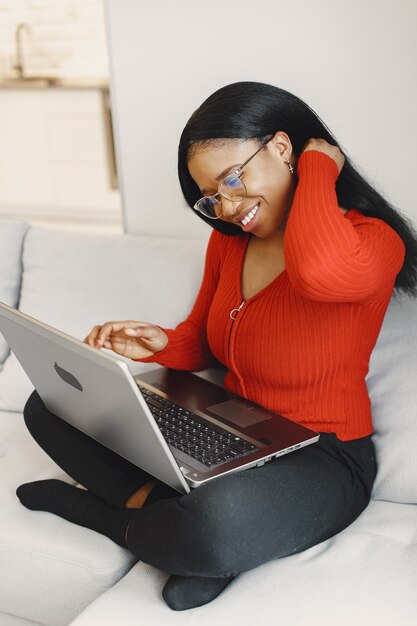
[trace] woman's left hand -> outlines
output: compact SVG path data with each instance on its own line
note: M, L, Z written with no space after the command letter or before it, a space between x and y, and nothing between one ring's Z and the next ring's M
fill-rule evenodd
M339 147L328 143L327 141L321 138L310 138L304 146L301 153L310 150L316 150L322 152L326 154L334 160L338 168L340 174L345 162L345 158Z

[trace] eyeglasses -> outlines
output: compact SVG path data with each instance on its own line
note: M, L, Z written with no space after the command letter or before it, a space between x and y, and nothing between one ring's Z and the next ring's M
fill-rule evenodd
M244 167L261 151L274 135L271 135L264 141L259 149L253 154L236 170L220 181L217 192L212 196L205 196L201 198L194 204L193 208L201 213L205 216L211 219L219 219L222 215L221 203L217 200L216 196L222 196L234 202L238 202L244 199L247 194L247 190L245 184L240 178L243 172Z

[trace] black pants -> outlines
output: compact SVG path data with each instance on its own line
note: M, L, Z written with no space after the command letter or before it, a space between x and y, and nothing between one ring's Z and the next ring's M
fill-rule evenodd
M371 436L343 442L332 432L322 433L318 442L257 467L220 477L184 495L172 488L172 497L161 499L135 511L129 530L129 548L137 558L168 573L186 576L230 576L256 567L268 561L303 551L335 535L351 524L368 505L377 470L375 449ZM34 439L57 464L76 481L113 506L123 508L129 497L152 476L94 440L48 410L35 389L24 407L25 422Z

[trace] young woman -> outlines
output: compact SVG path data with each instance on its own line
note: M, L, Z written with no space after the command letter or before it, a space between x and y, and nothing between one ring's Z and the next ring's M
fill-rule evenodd
M409 222L363 179L320 118L301 99L282 89L258 82L240 82L225 86L211 95L189 118L179 141L178 173L184 197L197 216L213 228L208 244L202 284L190 316L173 330L136 320L112 321L94 327L83 341L100 349L104 347L133 360L158 363L171 368L199 371L220 361L229 368L224 382L227 389L321 432L319 442L258 467L221 477L183 496L49 412L35 390L25 404L24 419L36 442L87 491L54 479L22 484L16 492L21 502L30 509L45 510L106 535L144 561L171 574L163 590L163 599L177 611L211 602L238 574L268 561L303 551L341 532L355 520L368 505L377 470L370 401L365 381L370 357L394 290L417 296L417 237Z

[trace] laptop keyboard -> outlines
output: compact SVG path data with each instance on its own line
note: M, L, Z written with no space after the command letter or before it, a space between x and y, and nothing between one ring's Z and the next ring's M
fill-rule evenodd
M259 449L257 446L219 427L210 426L194 413L150 391L146 388L138 384L139 388L167 443L175 448L184 452L204 465L209 468L240 458Z

